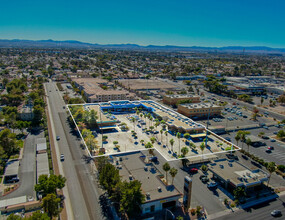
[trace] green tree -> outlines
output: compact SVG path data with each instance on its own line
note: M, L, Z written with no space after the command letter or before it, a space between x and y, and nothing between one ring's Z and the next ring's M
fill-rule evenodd
M204 142L202 142L200 146L200 148L202 152L202 160L203 158L203 151L205 150L205 146L206 147Z
M285 131L284 130L280 130L279 132L278 130L277 136L278 138L283 139L285 138Z
M166 173L166 181L168 185L168 180L167 176L169 169L170 171L170 167L169 163L166 162L163 166L163 169Z
M42 213L39 211L34 211L36 212L32 212L34 213L29 217L24 218L24 220L50 220L49 215L48 217L47 213Z
M145 144L145 148L153 148L153 146L151 142L148 142Z
M241 200L240 199L246 196L245 188L240 186L236 188L233 192L235 199Z
M106 190L107 190L108 194L111 195L113 189L120 180L119 171L116 167L109 163L107 163L102 169L100 173L99 174L99 182L102 187Z
M169 172L172 178L172 186L173 184L174 179L178 172L178 170L177 169L173 167L174 168L171 168Z
M165 131L164 133L166 137L166 144L168 147L168 131Z
M33 113L34 115L33 122L35 125L39 125L42 120L43 115L44 111L44 108L39 105L37 105L33 107Z
M49 194L48 193L44 199L43 197L43 201L42 206L44 210L48 215L50 218L57 217L59 214L61 210L59 205L61 201L61 199L56 197L57 196L53 193Z
M121 192L122 195L120 201L120 211L126 212L130 218L131 217L137 216L139 215L141 211L140 207L143 202L145 201L145 197L142 193L141 188L141 182L137 181L139 180L133 180L135 181L128 182L124 181L123 184Z
M275 172L276 168L276 164L273 162L269 162L271 163L268 163L267 169L270 174L268 178L268 184L269 186L270 179L273 172Z
M172 149L171 149L173 153L173 149L174 141L173 139L169 139L171 140L169 141L171 145Z
M13 213L9 215L7 219L8 220L22 220L22 218L20 216L16 215Z
M35 185L35 191L42 194L44 198L47 194L55 194L57 189L61 189L65 186L66 178L60 175L58 175L58 176L53 174L49 176L47 175L40 175L38 180L38 184Z
M238 143L241 138L240 135L240 133L237 133L235 137L236 143L237 141L237 145L238 147Z
M181 150L181 152L183 156L184 158L189 151L189 148L187 147L183 147Z
M179 148L178 152L180 153L180 143L181 133L179 132L178 131L176 136L178 139L179 144Z
M246 141L246 143L248 147L248 153L249 151L249 147L252 143L251 139L249 138L247 138Z
M155 137L151 137L150 139L152 144L154 144L156 140L156 138Z
M16 134L12 133L11 132L9 129L5 129L0 132L0 145L6 154L9 156L13 154L18 152L19 150L19 148L18 143L16 139Z

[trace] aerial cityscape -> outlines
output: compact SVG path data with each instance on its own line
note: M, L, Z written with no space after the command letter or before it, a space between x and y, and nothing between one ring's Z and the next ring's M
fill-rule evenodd
M146 220L243 219L250 220L284 219L285 211L285 33L281 27L285 22L282 9L284 2L251 1L238 4L234 1L183 1L176 5L172 1L136 3L126 0L121 3L111 0L109 4L96 1L76 2L51 1L49 5L32 0L24 4L20 1L3 3L4 8L13 8L15 16L11 16L6 9L0 16L0 27L0 220L47 220L52 219L75 220ZM238 16L243 7L243 17Z

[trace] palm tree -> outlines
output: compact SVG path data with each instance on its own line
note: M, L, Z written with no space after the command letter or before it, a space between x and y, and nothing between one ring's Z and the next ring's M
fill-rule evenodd
M167 174L170 169L170 166L167 162L163 165L163 169L166 173L166 183L168 186L168 181Z
M173 182L175 177L178 172L178 170L177 169L173 167L173 168L170 169L170 174L172 177L172 184L173 186Z
M162 139L163 129L160 130L161 138L161 142L162 144Z
M151 137L150 140L152 143L153 145L155 143L156 139L155 137Z
M237 133L235 137L235 139L237 143L238 146L238 143L241 138L239 133Z
M189 133L185 133L183 136L186 140L187 141L189 140L187 139L191 136L190 135Z
M172 149L171 149L173 153L173 149L174 141L173 139L169 139L171 140L169 141L171 145Z
M250 132L246 131L238 131L240 138L240 139L242 142L242 150L243 148L243 144L246 140L246 135L250 134Z
M248 153L249 151L249 147L251 144L252 143L250 138L247 138L246 141L246 143L248 147Z
M269 183L271 176L272 173L275 172L276 168L276 164L274 162L270 162L267 167L267 171L268 170L270 174L268 179L268 183L267 187L269 184Z
M184 158L186 155L189 151L188 147L183 147L181 150L181 152Z
M133 116L131 119L131 120L134 124L134 132L135 130L135 124L136 120Z
M202 142L200 146L200 148L202 152L202 160L203 158L203 152L205 148L206 147L204 142Z
M166 137L166 144L168 147L168 131L165 131L164 133Z
M176 135L179 141L179 151L177 152L180 152L180 143L181 133L179 132L177 132L177 135Z

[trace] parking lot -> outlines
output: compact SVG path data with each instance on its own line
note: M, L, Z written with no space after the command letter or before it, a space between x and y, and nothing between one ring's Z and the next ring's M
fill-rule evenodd
M61 91L62 95L66 93L67 91L68 96L71 98L82 98L81 96L75 93L70 83L62 83L63 91Z
M275 139L276 133L281 129L272 125L269 129L261 128L249 130L250 134L256 136L261 132L264 132L264 137L265 135L266 139L262 138L262 142L266 145L258 147L253 147L251 145L249 151L259 157L264 159L266 161L271 162L271 161L275 162L280 165L280 164L285 165L285 144ZM233 143L237 144L235 140L235 135L236 137L237 132L231 132L230 134L226 134L222 135L221 136L225 138L230 138ZM247 152L248 147L244 142L243 147ZM267 147L273 147L273 150L267 152L265 151L269 148ZM242 148L242 144L240 140L238 146Z
M222 112L221 116L217 116L209 119L209 125L212 126L223 126L227 129L237 129L241 127L258 125L262 124L275 123L274 121L267 117L257 117L256 121L252 120L252 113L244 109L239 106L233 105L227 104ZM200 119L196 120L195 121L203 123L205 126L207 123L207 119L199 120Z

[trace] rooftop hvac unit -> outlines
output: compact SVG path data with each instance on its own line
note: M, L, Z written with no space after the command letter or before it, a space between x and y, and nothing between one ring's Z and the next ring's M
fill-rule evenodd
M150 193L147 192L146 195L146 196L149 200L150 197Z

